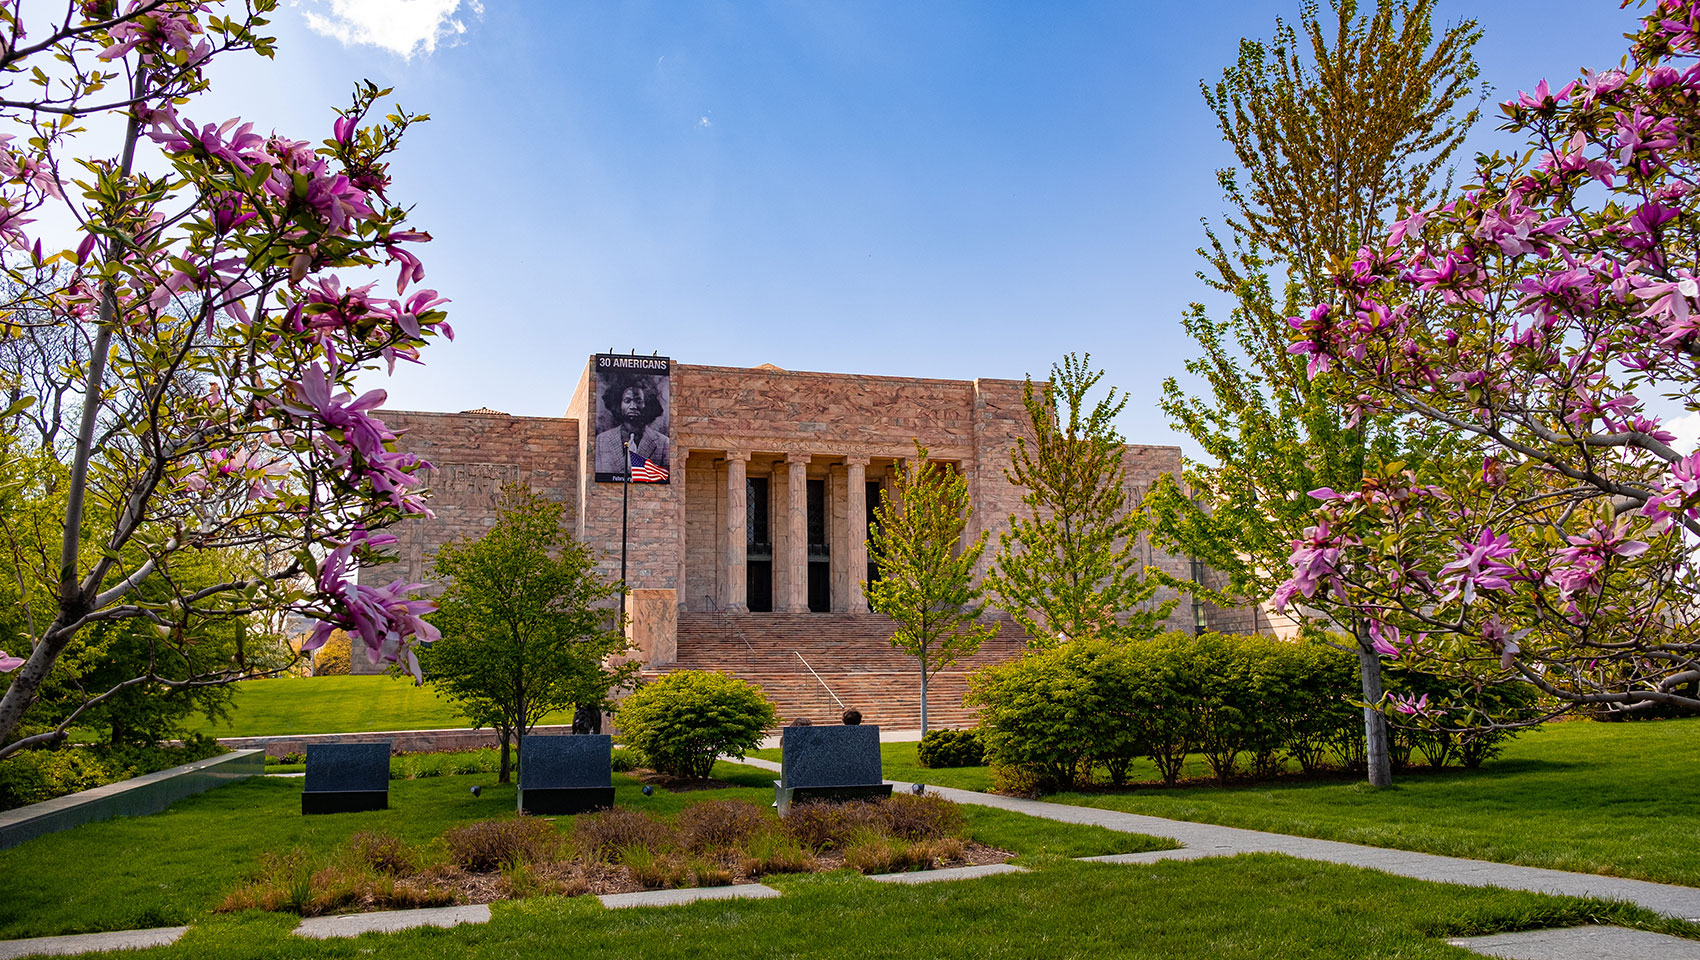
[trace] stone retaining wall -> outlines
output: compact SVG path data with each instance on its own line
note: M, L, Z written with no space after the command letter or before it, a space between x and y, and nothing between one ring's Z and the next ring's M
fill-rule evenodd
M178 800L239 780L263 773L263 756L260 750L245 749L0 813L0 849L7 849L37 837L117 816L141 816L160 812Z
M304 753L308 744L339 743L364 743L391 740L393 754L466 750L499 746L500 740L495 730L487 729L446 729L304 735L219 738L219 744L236 749L260 749L268 757L280 757L293 753ZM571 732L571 725L534 726L533 734L567 734ZM609 730L606 717L603 730Z

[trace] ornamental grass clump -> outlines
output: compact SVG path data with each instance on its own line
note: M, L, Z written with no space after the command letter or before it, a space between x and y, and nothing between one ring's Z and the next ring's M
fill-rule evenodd
M787 834L808 849L818 853L841 848L856 828L864 823L867 804L845 803L808 802L793 805L783 821L783 827Z
M381 874L396 876L412 873L419 866L420 856L399 838L391 834L375 832L359 832L349 839L349 848L355 859Z
M687 808L678 814L675 823L680 845L692 851L739 846L755 833L769 826L771 818L766 810L750 802L738 800L710 800Z
M449 830L442 836L451 863L463 869L475 872L488 872L513 863L542 861L552 858L559 849L562 841L561 836L550 823L529 817L484 821Z
M814 872L818 867L818 859L794 837L779 829L767 829L752 835L746 843L740 866L744 874L752 877L764 875Z
M299 847L287 853L262 855L260 868L248 882L224 898L216 910L226 912L256 909L312 916L350 910L399 909L449 905L460 901L457 892L427 876L397 876L402 869L411 872L418 858L413 851L393 849L389 843L396 838L375 834L359 834L334 854L328 864L318 865L308 850Z
M575 821L573 836L576 847L585 859L620 864L636 848L659 853L678 845L673 830L666 824L643 812L616 807L596 814L578 816Z
M907 841L929 841L943 838L963 830L966 820L958 805L935 794L919 795L895 794L872 805L885 832L896 838Z

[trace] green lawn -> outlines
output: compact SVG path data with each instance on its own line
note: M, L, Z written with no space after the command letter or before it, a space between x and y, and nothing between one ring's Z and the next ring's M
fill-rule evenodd
M1700 792L1700 720L1610 724L1581 721L1552 724L1514 740L1503 756L1478 770L1412 771L1396 775L1393 789L1375 792L1355 779L1274 782L1230 787L1144 785L1126 792L1059 794L1045 799L1144 814L1440 854L1700 886L1700 863L1691 852L1700 846L1700 820L1692 801ZM886 778L979 790L991 789L990 768L927 770L914 763L914 744L885 744L882 749ZM1148 763L1134 769L1133 777L1157 779Z
M411 680L383 675L298 678L294 677L247 681L235 685L230 722L215 724L199 717L191 728L196 732L225 737L452 728L465 728L471 725L454 705L437 696L430 686L415 687ZM544 723L571 723L570 711L544 719Z
M1700 721L1664 721L1621 724L1574 722L1553 725L1515 741L1503 757L1480 770L1396 775L1394 789L1376 792L1356 782L1317 782L1231 788L1143 789L1119 795L1074 794L1049 799L1153 815L1435 853L1700 886L1700 864L1692 853L1700 844L1700 819L1693 800L1700 792Z
M986 792L991 788L992 778L990 769L986 767L948 768L929 769L921 767L916 758L917 743L912 742L882 743L881 748L883 773L886 779L906 783L919 782L928 785ZM749 756L776 762L781 761L781 749L772 748L750 751Z
M135 955L216 960L377 956L402 960L571 956L588 960L821 957L1058 958L1095 957L1225 960L1388 957L1460 960L1478 956L1445 944L1446 936L1609 921L1700 937L1700 930L1622 906L1501 891L1441 886L1349 868L1260 855L1138 867L1055 861L1030 874L914 886L877 884L847 872L776 878L782 897L763 901L724 901L658 909L606 910L592 898L543 898L495 905L490 924L370 935L353 940L309 941L291 937L294 916L251 912L197 923L177 945Z
M302 779L259 778L192 797L155 816L114 819L41 838L0 853L0 877L7 878L0 901L0 939L198 922L255 867L262 852L287 852L297 847L326 852L360 830L388 831L413 844L425 844L458 823L511 815L516 800L512 786L495 786L493 773L390 781L390 809L371 813L304 817L299 812ZM1169 848L1174 844L1163 839L1042 820L987 808L965 807L972 839L1021 854L1026 861ZM748 767L720 763L714 774L738 786L711 792L673 793L660 788L646 798L637 782L616 774L616 804L670 816L700 799L744 799L764 805L772 801L771 775ZM557 827L570 830L572 818L559 818ZM483 788L479 798L469 792L474 784Z
M457 823L509 814L515 795L487 774L391 781L391 810L307 818L298 814L300 779L256 779L181 801L164 814L92 824L0 852L0 938L183 923L194 924L181 943L137 956L201 958L312 957L485 958L558 955L569 942L574 957L993 957L1356 958L1360 957L1457 958L1472 956L1443 943L1447 936L1611 921L1700 939L1700 929L1624 905L1431 884L1350 868L1265 855L1130 867L1079 863L1066 857L1162 847L1165 841L1036 819L988 808L967 807L973 838L1019 852L1033 873L913 887L880 885L848 872L771 878L785 896L773 901L716 902L663 910L607 911L592 898L546 898L497 904L490 924L322 942L293 939L294 916L262 913L211 915L211 906L251 871L261 852L333 848L357 830L388 830L413 843L425 842ZM770 800L771 773L722 763L714 775L737 786L710 794L659 791L645 799L635 781L616 775L618 804L670 815L704 796Z

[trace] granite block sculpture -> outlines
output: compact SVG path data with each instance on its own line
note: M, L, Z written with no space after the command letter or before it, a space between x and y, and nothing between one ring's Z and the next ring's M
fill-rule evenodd
M377 742L310 744L306 747L306 773L302 804L302 814L340 813L387 809L391 740Z
M520 764L517 808L523 813L541 815L568 815L611 807L615 798L611 777L612 738L608 735L576 734L523 736L520 740Z
M890 796L891 785L883 781L880 752L879 729L877 725L847 725L843 726L791 726L782 730L782 779L775 781L775 806L781 816L786 816L792 804L807 801L838 801Z

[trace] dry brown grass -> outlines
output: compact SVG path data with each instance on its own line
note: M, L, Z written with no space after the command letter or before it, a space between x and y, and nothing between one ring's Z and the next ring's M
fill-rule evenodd
M850 868L869 873L1008 860L1009 854L960 839L964 818L947 800L904 796L871 803L801 805L783 823L756 804L743 801L710 801L684 809L672 825L643 812L620 808L574 818L570 839L550 821L530 817L511 817L454 827L428 848L411 848L394 835L358 833L321 862L303 848L263 856L256 872L221 902L219 911L257 909L313 916L329 913L487 902L547 895L570 896L749 882L766 875Z

